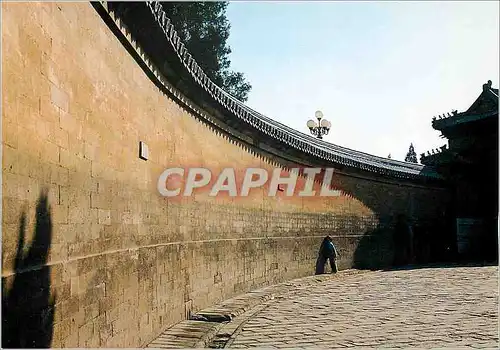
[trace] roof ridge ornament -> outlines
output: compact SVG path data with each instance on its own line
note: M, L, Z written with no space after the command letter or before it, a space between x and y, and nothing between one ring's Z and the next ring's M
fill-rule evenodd
M492 85L492 81L491 80L487 80L489 81L485 84L483 84L483 91L485 91L489 89L491 89Z

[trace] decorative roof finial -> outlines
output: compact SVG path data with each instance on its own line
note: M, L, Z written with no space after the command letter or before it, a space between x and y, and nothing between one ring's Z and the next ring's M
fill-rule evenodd
M491 88L492 84L492 81L491 80L487 80L489 81L485 84L483 84L483 90L486 91L486 90Z

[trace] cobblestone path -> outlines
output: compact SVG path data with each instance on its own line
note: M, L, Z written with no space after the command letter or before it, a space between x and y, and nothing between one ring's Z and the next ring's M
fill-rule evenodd
M231 348L264 347L269 348L292 348L320 347L324 348L367 347L467 348L468 347L498 349L498 266L479 267L427 268L392 271L378 271L348 276L335 276L322 280L315 285L274 301L244 322L226 345Z

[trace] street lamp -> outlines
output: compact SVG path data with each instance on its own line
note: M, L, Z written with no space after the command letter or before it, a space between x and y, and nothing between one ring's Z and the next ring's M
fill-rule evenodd
M327 120L325 119L321 119L323 118L323 114L320 110L315 112L315 117L316 117L318 121L310 120L307 122L307 126L309 129L312 135L316 136L317 138L322 139L323 135L327 135L331 127L331 123Z

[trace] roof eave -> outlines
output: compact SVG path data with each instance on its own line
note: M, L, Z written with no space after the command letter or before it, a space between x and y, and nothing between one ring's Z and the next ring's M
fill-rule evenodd
M356 168L366 171L392 177L413 179L420 178L441 178L438 174L420 164L407 163L383 158L352 150L317 139L311 136L306 135L261 114L253 110L223 90L209 79L189 53L179 38L158 1L144 3L148 10L158 29L167 34L164 38L171 46L180 65L189 76L191 80L209 94L220 110L232 115L234 120L253 128L282 144L323 160L343 166ZM147 60L148 66L153 64L148 58ZM152 70L159 70L155 66Z

